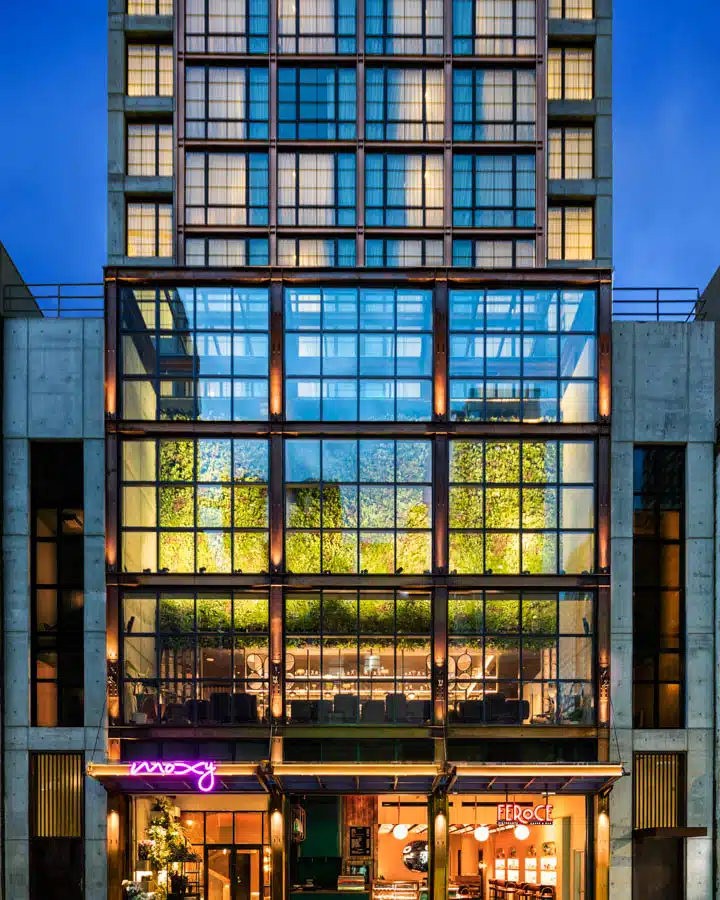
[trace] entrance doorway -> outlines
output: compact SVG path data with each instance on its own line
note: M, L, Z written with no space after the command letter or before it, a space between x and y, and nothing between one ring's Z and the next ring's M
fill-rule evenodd
M206 845L205 852L206 892L206 900L262 900L262 847L254 846L220 845Z

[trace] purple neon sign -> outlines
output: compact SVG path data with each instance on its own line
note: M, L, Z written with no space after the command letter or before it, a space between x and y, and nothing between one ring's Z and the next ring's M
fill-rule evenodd
M214 763L208 761L190 762L140 761L130 763L130 776L134 777L149 776L172 777L182 777L188 775L197 775L197 786L200 791L206 793L212 791L215 785L215 772L218 766Z

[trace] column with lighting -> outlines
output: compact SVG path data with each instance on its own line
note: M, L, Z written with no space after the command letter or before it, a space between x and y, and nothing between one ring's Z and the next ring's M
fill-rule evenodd
M270 823L270 900L286 900L288 895L287 884L288 871L287 864L288 822L289 812L287 799L280 792L273 792L270 797L269 809Z
M428 800L428 849L429 853L428 868L428 900L447 900L448 892L449 850L449 806L447 794L443 792L439 794L431 794Z

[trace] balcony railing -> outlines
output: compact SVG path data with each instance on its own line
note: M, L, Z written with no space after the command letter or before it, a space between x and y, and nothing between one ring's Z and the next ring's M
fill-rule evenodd
M76 283L72 284L6 284L3 289L2 300L2 315L10 317L40 316L50 318L102 318L104 313L104 287L102 283Z
M640 287L614 287L613 292L613 301L612 316L614 321L653 322L691 322L701 317L700 292L698 288Z

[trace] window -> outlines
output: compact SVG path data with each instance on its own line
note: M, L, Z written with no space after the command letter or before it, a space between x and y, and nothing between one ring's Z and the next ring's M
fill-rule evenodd
M594 291L529 289L528 290L451 290L449 297L449 362L451 419L457 421L592 422L596 420L597 341L596 336L596 295Z
M557 207L548 209L548 260L588 261L593 259L594 245L594 220L592 207Z
M356 52L356 15L355 0L278 0L278 48L280 53L327 54L343 54Z
M593 49L579 49L563 48L561 49L550 49L548 53L548 100L593 100Z
M370 153L366 157L366 202L365 225L369 227L378 226L401 227L443 227L443 157L438 154L395 155Z
M28 867L29 873L29 900L61 900L70 896L81 900L85 895L84 884L84 761L82 753L44 753L30 752L30 830Z
M355 223L355 178L356 162L354 153L278 153L278 225L319 226L335 225L352 227Z
M428 421L431 416L432 390L432 296L430 291L397 289L287 288L285 294L285 329L286 419L291 420L318 421Z
M122 481L121 519L122 531L122 572L156 572L172 574L262 572L268 569L268 441L259 439L206 439L127 440L123 442L121 467Z
M432 480L432 442L425 440L390 440L288 439L285 446L286 569L296 573L423 574L431 570Z
M443 71L439 70L399 69L368 69L366 73L366 138L370 141L442 141L444 125Z
M172 0L128 0L128 7L127 9L128 15L173 15L173 4Z
M278 265L293 267L354 267L356 263L356 243L354 237L345 239L278 238Z
M366 53L371 54L428 55L440 55L443 49L443 0L366 0Z
M186 157L185 217L187 225L219 225L223 226L268 225L268 157L266 153L203 153L187 152Z
M399 723L420 724L430 721L432 712L431 653L431 596L427 591L347 591L285 592L285 623L286 715L292 723L330 722Z
M162 723L173 726L251 724L266 718L269 692L269 630L267 593L263 591L229 591L225 593L176 591L171 593L123 593L121 629L123 647L122 692L122 715L124 724Z
M558 725L592 725L595 720L593 647L595 596L587 592L521 592L476 591L465 593L451 593L448 602L448 663L450 720L463 723Z
M593 128L574 128L564 127L549 129L548 136L549 160L549 178L575 180L593 178Z
M481 239L455 239L453 243L453 266L485 269L500 268L531 268L535 266L535 239L499 239L495 240Z
M576 441L482 440L452 440L450 447L449 545L449 570L460 574L529 575L590 573L594 571L595 479L594 447L593 443Z
M453 136L456 141L535 141L536 99L535 71L495 69L455 69L453 75Z
M488 156L455 154L453 161L453 226L463 227L507 228L512 227L532 228L535 224L535 155L506 155Z
M554 19L564 19L577 20L592 19L594 14L593 7L593 0L550 0L549 7L549 18Z
M633 757L633 784L634 788L633 821L633 829L666 828L675 828L684 827L686 823L686 753L642 752L634 752Z
M413 267L440 266L444 265L443 243L442 239L366 239L366 267L388 267L392 268Z
M633 623L633 728L683 728L685 718L685 515L685 446L636 446L634 452Z
M293 140L356 140L356 69L342 68L314 69L310 68L279 68L278 73L278 138Z
M190 52L231 54L244 53L255 53L266 54L268 50L268 31L269 21L267 0L186 0L185 27L186 37L185 49Z
M34 726L65 726L82 727L84 723L84 658L83 647L84 581L83 448L80 442L46 442L33 441L31 445L32 559L32 589L33 595L31 647L32 651L32 674L31 719Z
M127 92L129 96L164 96L171 97L173 93L173 47L168 45L144 44L129 44L127 50Z
M258 68L199 67L186 67L186 137L194 139L262 140L268 138L268 70Z
M460 55L495 56L527 56L535 54L536 18L535 0L453 0L453 15L454 53Z
M132 176L173 176L173 154L172 125L154 124L128 124L127 141L127 175Z
M127 206L127 257L157 257L168 258L172 257L173 238L172 229L172 205L165 203L137 203L129 202Z
M269 262L269 253L268 240L264 238L194 238L186 238L185 247L185 260L187 266L213 267L266 266Z
M266 421L268 416L268 339L269 305L267 288L214 288L146 290L123 289L121 296L121 368L123 388L123 418L133 420Z

